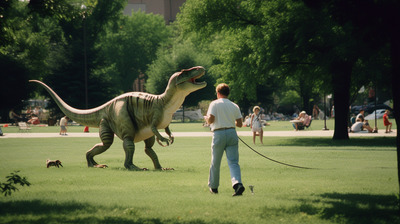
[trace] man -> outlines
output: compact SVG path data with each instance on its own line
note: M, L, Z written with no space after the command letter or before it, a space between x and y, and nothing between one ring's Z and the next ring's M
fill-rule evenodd
M227 98L230 92L229 86L224 83L218 85L216 89L217 100L212 101L208 109L207 116L204 117L213 132L212 144L211 149L212 155L208 185L211 193L217 194L218 190L220 175L220 167L222 158L224 151L226 152L231 178L232 185L235 192L232 196L241 196L245 189L241 180L241 173L239 163L238 138L235 127L242 127L242 117L241 112L238 106Z
M19 116L16 112L15 114L14 109L11 109L9 113L9 117L13 125L13 121L14 122L16 126L21 118L21 116Z
M308 115L307 115L305 111L300 112L300 113L298 117L291 121L293 126L295 129L295 131L302 130L304 130L304 127L308 127L310 125L311 117Z
M67 135L67 130L66 126L68 125L69 117L65 116L62 119L61 117L60 124L60 135Z
M369 133L371 133L375 131L368 125L363 122L358 121L352 125L351 128L351 132L355 133L358 132L362 131L363 129L367 129Z
M359 113L356 118L356 122L364 122L364 110L360 110Z

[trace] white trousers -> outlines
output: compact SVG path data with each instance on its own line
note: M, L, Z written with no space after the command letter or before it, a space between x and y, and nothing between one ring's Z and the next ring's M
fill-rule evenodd
M219 184L220 174L220 168L222 157L225 150L227 159L227 160L230 171L232 186L238 183L242 183L241 178L241 174L239 162L238 141L238 137L235 129L233 127L232 129L218 130L213 132L213 135L211 147L211 153L212 155L210 169L208 186L211 188L218 188Z

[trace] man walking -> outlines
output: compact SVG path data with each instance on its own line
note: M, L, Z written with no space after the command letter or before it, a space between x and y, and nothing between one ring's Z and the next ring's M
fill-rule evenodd
M210 126L213 133L211 151L212 155L209 178L208 184L211 193L217 194L218 190L220 175L220 167L222 158L224 151L226 152L231 178L232 185L235 191L234 196L242 195L245 189L241 180L241 173L239 163L238 138L235 127L242 127L242 117L241 112L238 106L227 98L230 92L229 86L224 83L217 85L216 91L217 95L217 100L214 100L210 105L207 112L207 116L204 117L206 121Z

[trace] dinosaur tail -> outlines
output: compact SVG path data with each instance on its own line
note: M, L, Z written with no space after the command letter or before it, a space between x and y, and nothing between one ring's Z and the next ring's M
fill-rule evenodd
M58 106L65 115L71 119L83 125L93 127L98 127L100 122L100 113L102 109L103 109L105 105L96 108L83 110L81 109L77 109L70 106L66 103L48 86L42 82L37 80L29 80L29 82L34 82L38 83L44 87L54 100L57 104Z

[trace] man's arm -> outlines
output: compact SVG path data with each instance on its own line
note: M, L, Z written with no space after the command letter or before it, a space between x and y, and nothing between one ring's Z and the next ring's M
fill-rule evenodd
M235 121L237 127L241 128L243 125L243 123L242 118L236 119L236 123Z
M208 124L210 124L214 123L215 119L215 116L211 114L207 115L209 116L204 116L205 120Z

